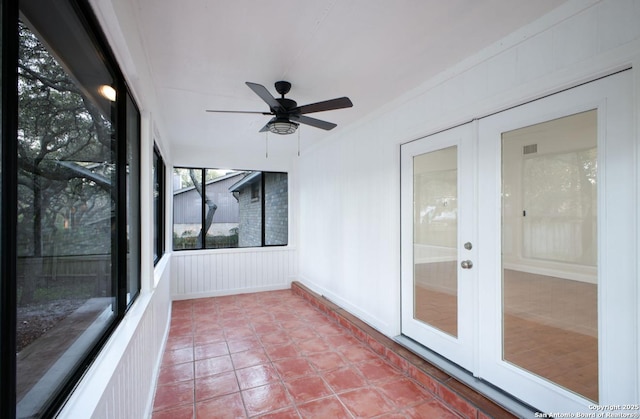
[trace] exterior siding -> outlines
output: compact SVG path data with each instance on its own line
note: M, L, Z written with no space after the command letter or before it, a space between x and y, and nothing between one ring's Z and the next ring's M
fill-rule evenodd
M174 213L173 220L174 224L195 224L201 222L201 207L202 203L199 195L195 189L194 189L179 193L174 193L173 200Z
M228 188L238 181L243 174L239 174L217 182L211 182L206 185L206 194L207 198L212 200L218 207L214 216L214 223L238 223L238 203ZM173 219L175 224L201 224L201 198L195 188L185 190L174 192L173 199L174 211L174 215Z

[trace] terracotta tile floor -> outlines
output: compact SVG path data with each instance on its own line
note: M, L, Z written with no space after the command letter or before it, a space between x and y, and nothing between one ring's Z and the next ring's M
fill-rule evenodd
M213 418L350 418L359 417L396 418L460 418L422 386L379 356L345 329L290 290L268 292L174 302L170 332L158 378L152 419Z

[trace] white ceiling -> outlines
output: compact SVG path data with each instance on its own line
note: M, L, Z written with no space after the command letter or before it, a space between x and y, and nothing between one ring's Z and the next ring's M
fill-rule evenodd
M245 80L263 84L275 97L274 81L289 80L293 87L287 96L301 105L347 95L354 103L353 108L308 115L336 123L339 130L478 51L553 9L565 0L386 0L179 0L133 0L137 25L159 106L155 118L161 120L165 135L173 147L218 148L255 147L266 135L258 132L271 117L261 115L205 113L205 109L268 111L268 106L245 85ZM328 132L303 125L300 136L303 148L322 140Z

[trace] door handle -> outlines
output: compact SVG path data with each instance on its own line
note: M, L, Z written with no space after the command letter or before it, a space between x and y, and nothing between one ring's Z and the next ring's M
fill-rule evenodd
M473 266L473 264L471 260L465 260L461 262L461 267L464 269L471 269Z

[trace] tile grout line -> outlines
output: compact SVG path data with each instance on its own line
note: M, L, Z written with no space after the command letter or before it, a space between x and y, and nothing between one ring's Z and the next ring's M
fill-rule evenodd
M196 402L196 372L195 368L196 364L195 341L195 314L193 304L191 302L190 307L191 316L190 314L192 333L192 346L191 344L192 352L192 359L193 385L193 389L192 418L195 419L197 418Z
M378 355L399 370L404 374L416 382L437 400L457 415L462 415L463 413L454 408L451 404L442 398L437 391L433 391L426 385L412 375L411 369L420 370L403 357L398 354L394 353L394 355L400 358L402 366L393 361L387 352L392 350L376 340L368 333L339 313L344 310L336 305L336 310L328 307L335 304L327 300L327 304L323 304L322 297L315 296L312 291L308 290L305 286L296 282L292 284L292 289L295 294L299 295L313 307L322 312L336 324L341 327L349 331L361 342L369 347ZM476 411L474 417L478 416L480 411L474 406ZM455 394L452 389L445 386L450 391ZM436 381L437 385L440 386L443 384Z
M318 397L320 398L305 401L305 403L311 402L332 396L336 397L342 406L352 415L352 413L344 403L340 395L352 391L359 390L355 389L345 390L339 393L329 384L319 370L311 363L316 373L325 385L327 385L331 392L331 396ZM368 377L361 376L367 385L361 388L366 388L370 389L394 406L394 412L400 413L400 410L386 394L382 394L379 389L379 383L372 382ZM400 369L397 370L406 378L419 385L430 395L432 399L436 399L437 396L421 385L406 373ZM324 312L311 304L303 298L306 304L309 304L312 309L320 312L324 318L333 324L333 319ZM354 368L360 374L362 374L354 361L348 360L346 362L350 368ZM379 359L397 369L397 367L384 358L381 354L376 354ZM347 331L352 336L357 339L353 332L338 324L337 326ZM321 334L319 338L326 342L327 335ZM304 353L303 358L309 362L308 353ZM286 383L281 376L281 382ZM298 406L294 399L294 406Z
M345 310L330 301L308 289L301 283L294 281L291 287L293 292L301 297L316 309L324 313L337 325L351 332L358 340L371 348L372 350L415 380L438 400L457 414L465 416L465 413L455 408L453 403L446 400L439 392L445 391L451 394L460 401L474 410L473 417L484 418L498 417L515 418L515 416L498 405L489 400L493 405L492 410L497 411L496 416L492 416L469 399L450 387L446 383L452 380L457 381L454 377L449 376L442 381L433 376L387 345L380 342L372 335L363 328L348 318L352 316ZM418 375L423 375L434 384L434 391L425 383L418 379ZM384 339L390 340L391 345L398 345L392 340L382 335ZM426 364L433 365L424 359L420 358ZM372 328L361 321L365 328ZM409 350L414 357L420 357ZM482 394L477 393L480 397L485 398ZM447 374L435 367L441 373ZM347 313L348 317L341 313ZM393 360L389 353L393 354Z
M259 343L261 351L266 355L270 365L278 375L278 382L285 392L289 405L270 411L258 413L260 415L282 411L291 408L296 414L303 416L298 406L331 397L336 399L347 414L354 415L339 395L363 388L374 390L376 394L386 400L393 409L390 413L401 413L403 408L420 405L416 402L404 406L396 405L390 397L381 391L380 387L382 383L372 381L370 377L364 375L358 365L368 361L357 362L348 358L338 348L354 343L346 343L341 346L336 346L328 340L330 336L329 332L315 333L315 337L327 345L327 352L334 352L343 360L345 364L361 377L366 385L355 389L349 389L339 392L327 381L326 372L318 365L311 361L309 349L300 351L299 343L311 340L302 338L298 339L293 338L288 334L292 331L284 327L281 319L272 318L272 322L277 324L278 329L287 334L291 344L295 346L298 354L311 368L314 376L319 377L324 386L329 390L329 394L297 403L287 385L285 378L275 366L276 358L268 351L263 338L269 332L259 333L256 329L256 324L252 321L250 316L246 315L246 324L252 333L251 338ZM298 293L291 293L302 300L307 307L318 313L327 324L335 325L357 341L359 345L369 348L378 360L398 371L402 376L419 386L432 398L428 400L438 399L437 395L406 371L391 360L385 354L375 350L368 341L354 332L354 328L346 327L335 319L330 313L320 308ZM238 391L246 417L250 418L243 392L252 388L242 390L240 386L238 371L244 368L238 368L231 355L232 350L229 341L235 339L242 340L242 336L228 336L227 329L231 326L225 325L218 320L217 322L222 330L225 345L238 387ZM193 394L193 414L197 416L196 383L197 378L195 373L196 357L196 346L197 324L196 306L192 302L190 306L191 316L191 342L193 381L194 385ZM290 381L294 381L312 375L310 373L299 377L293 377ZM220 304L215 304L216 312L220 315ZM451 409L451 405L441 400L442 405ZM168 406L165 410L171 410L177 406ZM210 398L215 399L226 395L222 395ZM233 353L243 353L242 349ZM200 346L206 346L205 342Z

